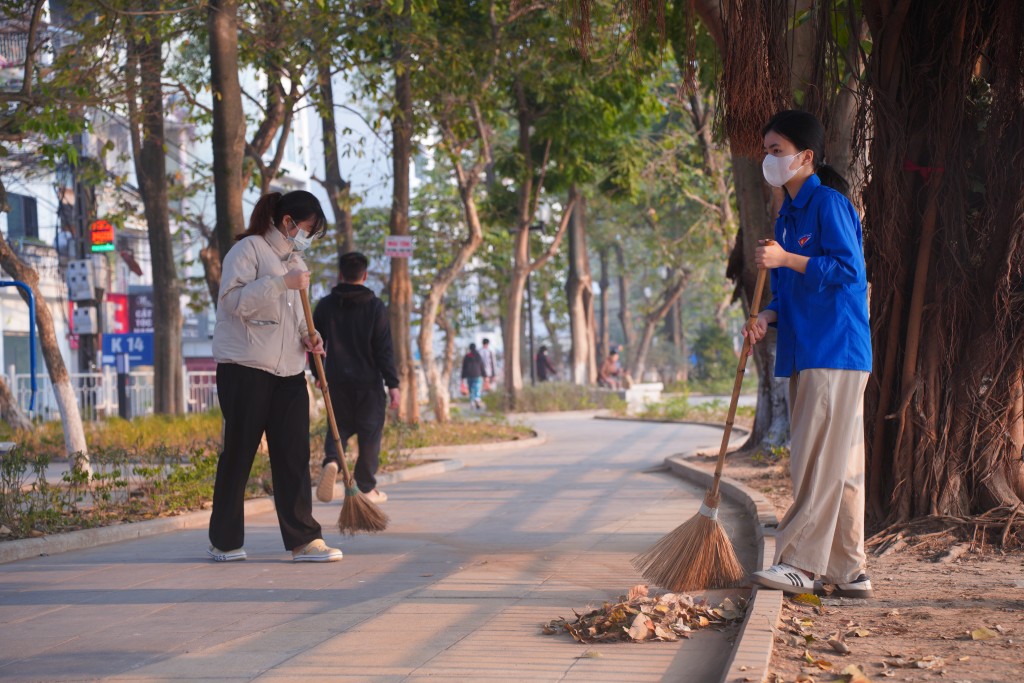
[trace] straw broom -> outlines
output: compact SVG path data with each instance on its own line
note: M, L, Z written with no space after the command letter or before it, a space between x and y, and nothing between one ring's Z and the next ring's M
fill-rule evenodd
M719 486L750 346L749 337L745 337L733 389L729 410L711 489L706 494L699 513L669 533L644 553L632 558L632 564L648 582L675 592L731 587L740 581L745 573L736 556L731 542L717 518L720 501ZM756 320L764 286L766 270L761 268L758 274L754 295L750 308L750 322Z
M386 514L381 511L378 506L368 499L359 490L349 470L336 421L321 357L312 353L324 401L331 432L337 446L345 488L345 496L338 519L338 528L341 533L350 535L360 532L374 533L385 529L389 520ZM307 291L303 289L300 294L308 331L310 335L317 334L314 325Z

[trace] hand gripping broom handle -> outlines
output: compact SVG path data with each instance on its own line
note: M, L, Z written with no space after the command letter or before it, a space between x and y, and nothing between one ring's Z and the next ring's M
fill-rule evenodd
M344 482L347 490L352 487L352 479L346 461L344 452L332 405L328 386L321 357L316 354L312 354L326 408L329 425L338 450ZM302 305L310 338L312 339L314 334L319 335L314 325L307 291L303 288L300 292Z
M738 369L734 383L728 415L713 480L712 488L708 495L708 499L714 502L716 508L719 497L719 486L734 420L751 342L748 333L745 337L739 360ZM748 326L756 321L758 314L767 272L766 268L759 268L754 294L750 306ZM765 245L773 244L773 240L764 240Z

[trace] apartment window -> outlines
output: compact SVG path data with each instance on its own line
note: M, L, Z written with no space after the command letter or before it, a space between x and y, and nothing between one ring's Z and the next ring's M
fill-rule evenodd
M36 198L12 193L8 193L7 198L10 209L7 219L8 223L7 239L22 238L38 238L38 226Z

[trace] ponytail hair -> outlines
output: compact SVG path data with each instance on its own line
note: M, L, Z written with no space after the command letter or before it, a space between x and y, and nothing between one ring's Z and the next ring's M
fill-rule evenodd
M315 237L321 237L326 231L327 221L319 202L313 194L303 190L298 190L283 194L279 192L271 192L264 195L258 200L250 216L248 229L235 237L237 241L253 235L264 235L281 224L284 216L289 216L297 223L302 222L312 217L316 219L310 234Z
M763 128L762 137L773 131L792 142L799 151L812 150L814 169L822 184L835 190L848 197L850 188L849 183L837 170L825 162L824 148L825 130L820 121L812 113L796 110L784 110L775 114Z
M823 185L831 188L839 192L849 198L850 185L846 179L833 167L826 163L822 163L816 166L815 173L817 174Z

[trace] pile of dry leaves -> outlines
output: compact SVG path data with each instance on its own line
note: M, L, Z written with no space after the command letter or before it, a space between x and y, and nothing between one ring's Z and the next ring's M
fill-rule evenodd
M600 608L581 615L574 610L575 620L569 621L564 618L554 619L543 626L543 633L550 635L566 631L578 642L587 643L614 641L644 642L649 641L674 641L689 637L693 631L703 628L723 626L743 618L746 608L746 601L742 599L727 599L715 607L704 601L696 601L687 594L668 593L655 597L649 596L647 586L639 585L631 589L628 595L622 596L614 603L606 603Z

